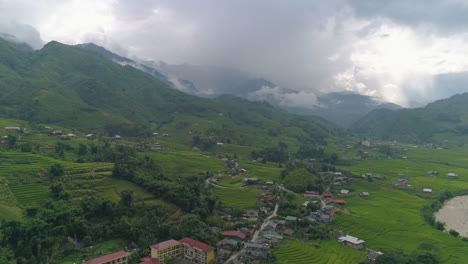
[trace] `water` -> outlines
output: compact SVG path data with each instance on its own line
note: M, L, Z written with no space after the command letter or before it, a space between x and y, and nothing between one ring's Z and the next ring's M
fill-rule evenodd
M442 208L435 214L436 220L445 223L445 229L448 230L452 229L460 233L460 236L468 237L468 195L455 197L445 202Z

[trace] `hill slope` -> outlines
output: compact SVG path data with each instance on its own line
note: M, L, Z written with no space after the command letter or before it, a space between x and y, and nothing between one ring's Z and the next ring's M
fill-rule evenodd
M192 96L170 88L166 83L131 66L122 66L94 52L51 41L40 50L30 53L25 53L10 43L0 39L0 116L59 125L86 131L100 131L110 135L119 134L136 136L159 130L194 132L202 136L215 137L223 137L235 143L248 145L268 141L266 138L273 137L280 139L286 137L295 137L305 141L318 141L333 133L333 129L274 108L269 105L243 101L230 100L226 101L206 99Z
M410 109L405 109L396 111L386 110L376 110L372 112L352 126L351 130L356 133L363 134L375 139L394 140L400 140L408 142L446 142L460 144L464 144L464 139L468 134L468 93L454 95L447 99L437 101L428 105L424 108Z

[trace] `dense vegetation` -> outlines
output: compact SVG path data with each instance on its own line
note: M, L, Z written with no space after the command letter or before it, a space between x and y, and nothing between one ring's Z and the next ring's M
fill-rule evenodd
M265 145L272 137L276 142L287 137L303 140L323 142L324 138L335 132L328 124L322 124L276 109L265 103L254 103L230 96L222 96L214 100L195 97L170 88L167 84L152 76L130 66L122 66L94 52L56 42L50 42L40 50L33 52L23 52L14 45L0 39L0 94L0 116L58 125L90 132L99 132L106 135L149 136L157 130L167 134L188 134L198 137L202 147L206 148L217 142L224 142L245 145Z
M379 140L397 140L412 143L426 143L433 142L442 145L448 145L452 146L464 144L468 125L467 121L468 105L468 93L454 95L449 99L440 100L430 104L423 108L398 110L394 111L385 109L375 110L370 113L352 126L351 130L356 133L361 135L365 135L369 138Z

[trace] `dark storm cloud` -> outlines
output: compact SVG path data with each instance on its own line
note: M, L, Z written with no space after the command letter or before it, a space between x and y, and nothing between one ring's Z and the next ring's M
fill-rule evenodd
M124 2L116 6L116 13L123 19L143 21L140 30L130 33L130 45L137 47L146 58L158 58L170 61L217 65L239 68L245 71L249 71L283 85L294 86L295 89L314 89L325 86L325 82L322 77L326 75L330 76L329 67L336 68L337 63L331 67L327 58L341 49L342 39L347 38L346 33L340 32L341 20L348 15L346 6L340 1L259 1L153 1L149 6L145 6L145 12L139 12L142 8L139 2Z
M143 60L161 60L171 64L192 63L232 68L250 73L254 77L262 77L284 88L308 93L349 90L371 95L382 96L395 102L437 93L430 92L434 87L425 87L439 74L468 71L468 62L467 27L468 1L456 0L394 0L390 1L370 0L293 1L287 0L244 0L228 1L206 0L141 0L137 1L119 0L40 0L36 1L20 0L0 0L0 25L4 22L18 21L22 24L29 24L38 29L46 41L55 40L70 44L94 42L122 55ZM29 29L28 41L39 47L38 34ZM263 95L282 93L283 89L272 87L262 90ZM293 103L295 97L289 96L288 102Z

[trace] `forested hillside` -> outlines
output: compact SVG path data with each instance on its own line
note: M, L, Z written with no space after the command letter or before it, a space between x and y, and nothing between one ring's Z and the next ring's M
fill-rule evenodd
M0 116L66 126L84 131L101 132L109 135L120 134L132 136L148 135L152 132L163 129L182 130L203 136L212 136L240 144L249 145L264 141L268 137L293 137L303 141L320 141L334 132L329 125L319 125L314 122L274 108L267 104L260 104L239 100L205 99L191 96L170 88L166 84L150 75L130 66L122 66L94 52L56 42L50 42L40 50L33 52L23 52L8 42L0 40L1 71L0 84ZM210 122L203 127L199 123L197 128L192 121L202 119Z
M441 144L445 144L456 145L465 144L468 133L468 93L454 95L449 99L440 100L430 104L423 108L397 110L395 111L380 109L382 110L375 110L359 121L352 126L351 130L356 133L365 135L371 139L392 140L398 140L416 143L433 142Z

